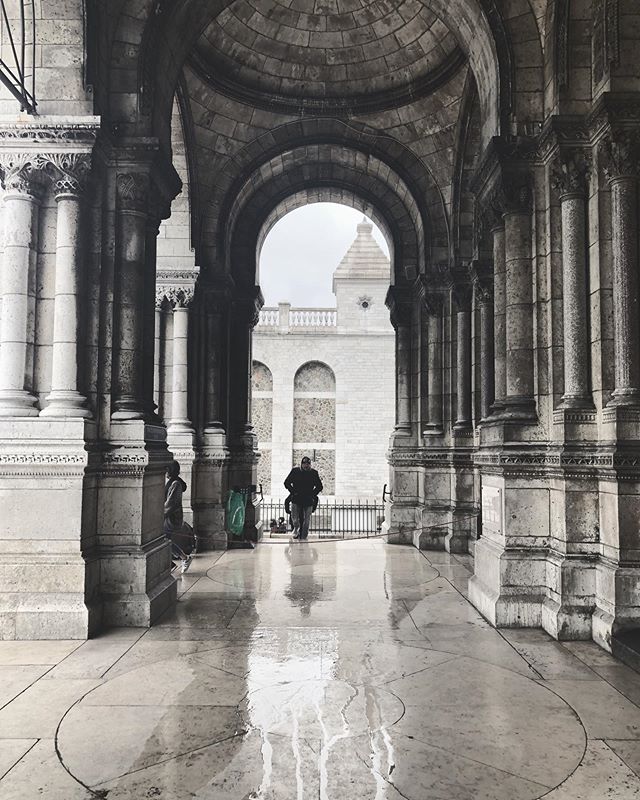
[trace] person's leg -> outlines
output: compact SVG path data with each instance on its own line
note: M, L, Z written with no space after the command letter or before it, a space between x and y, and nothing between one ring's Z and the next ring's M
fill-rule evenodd
M312 505L302 507L301 512L302 520L300 530L300 539L307 539L309 531L309 528L312 510Z
M300 538L300 530L301 518L303 511L303 507L299 506L295 503L291 502L291 515L293 526L293 538Z

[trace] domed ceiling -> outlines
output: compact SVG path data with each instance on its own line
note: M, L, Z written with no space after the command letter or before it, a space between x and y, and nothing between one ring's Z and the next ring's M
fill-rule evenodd
M434 90L461 67L465 59L452 33L420 0L240 0L234 0L203 32L192 61L197 70L220 90L260 106L333 111L342 108L352 111L398 106Z

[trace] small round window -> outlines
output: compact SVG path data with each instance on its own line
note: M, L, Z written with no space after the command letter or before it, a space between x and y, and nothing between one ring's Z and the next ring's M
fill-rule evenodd
M372 302L370 297L360 297L358 300L358 306L364 310L366 310L370 308Z

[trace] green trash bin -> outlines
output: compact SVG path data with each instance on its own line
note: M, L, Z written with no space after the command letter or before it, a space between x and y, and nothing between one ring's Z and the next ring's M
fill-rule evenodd
M234 489L229 492L226 507L226 527L228 532L235 537L242 537L244 529L247 492Z

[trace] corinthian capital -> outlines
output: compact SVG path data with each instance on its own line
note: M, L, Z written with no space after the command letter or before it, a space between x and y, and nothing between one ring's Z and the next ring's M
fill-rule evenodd
M606 177L610 181L625 177L637 177L640 163L640 141L637 132L622 131L608 134L603 141L602 148L605 160L604 168Z
M49 158L53 171L54 190L56 195L67 194L79 195L85 190L91 167L91 153L79 153L75 152L65 153L53 153Z
M579 195L583 196L586 192L590 174L591 164L590 156L585 150L578 148L561 151L552 167L551 176L551 185L561 198L570 195Z
M39 154L12 152L0 154L0 169L2 173L2 186L6 191L34 195L38 195L44 179L47 159Z
M189 308L193 300L194 294L194 286L185 287L181 286L159 286L156 291L156 305L161 305L165 297L172 309L182 309Z
M142 211L147 211L150 193L150 179L148 173L138 172L124 173L118 174L116 183L118 203L121 208L129 210Z

